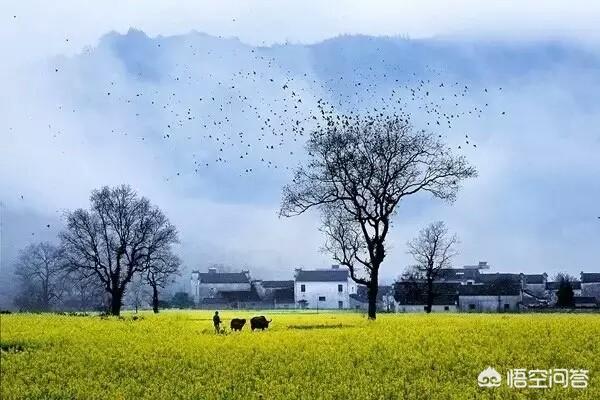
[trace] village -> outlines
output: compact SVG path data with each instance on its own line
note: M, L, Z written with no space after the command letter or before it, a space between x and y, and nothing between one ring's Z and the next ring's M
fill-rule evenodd
M354 283L347 268L334 264L330 268L314 269L295 268L292 280L263 280L254 278L248 269L237 272L224 272L216 265L205 272L193 271L191 275L191 297L196 308L205 309L265 309L344 310L366 311L368 306L367 287ZM558 300L558 293L561 282L551 280L546 273L534 274L489 272L491 265L483 261L473 265L466 265L460 268L446 268L440 271L433 283L433 299L430 312L512 312L546 310L560 307ZM377 307L379 312L427 312L427 303L424 292L414 289L423 286L424 282L400 277L393 285L378 286ZM581 310L600 309L600 272L581 272L578 279L567 282L572 291L572 302L569 308Z

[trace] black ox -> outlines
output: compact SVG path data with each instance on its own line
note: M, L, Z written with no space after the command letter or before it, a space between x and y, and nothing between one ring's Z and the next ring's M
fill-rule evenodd
M266 317L262 316L259 316L251 318L250 322L251 330L254 331L255 329L259 329L263 330L268 328L270 323L273 321L271 320L267 320Z
M241 331L246 322L246 319L245 319L236 318L232 319L230 323L230 327L232 331Z

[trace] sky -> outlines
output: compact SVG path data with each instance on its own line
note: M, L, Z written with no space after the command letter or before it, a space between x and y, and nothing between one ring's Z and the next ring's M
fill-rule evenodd
M479 178L466 183L453 205L418 196L401 205L390 240L390 254L381 274L388 283L410 263L404 244L429 222L442 218L461 241L456 266L487 260L496 271L518 272L599 271L600 247L600 178L600 96L594 90L600 82L600 28L593 22L600 18L600 6L581 1L456 1L449 8L445 2L423 1L328 2L204 1L59 1L49 8L41 1L7 1L0 3L0 51L5 57L0 66L0 117L1 283L5 289L13 281L11 270L18 249L33 241L55 240L65 210L87 206L90 191L103 185L129 184L162 208L179 229L181 242L178 248L187 270L221 264L230 269L250 268L258 278L289 278L295 267L326 267L333 262L318 249L322 243L317 214L282 220L277 215L282 184L288 182L294 166L302 160L302 143L290 135L279 138L274 151L251 151L247 158L236 159L246 145L258 146L262 117L289 124L282 114L291 98L272 82L289 82L305 101L297 112L307 116L309 104L331 92L346 93L337 76L368 80L377 89L356 95L346 108L362 100L374 106L379 95L395 88L386 75L434 77L430 65L442 73L436 79L465 83L471 89L459 106L466 110L489 103L483 116L460 122L444 135L449 144L457 148L479 169ZM212 163L196 172L197 166L218 156L223 143L214 140L219 135L237 139L223 154L229 163ZM463 133L470 133L478 148L464 146ZM202 124L217 121L224 123L210 132ZM257 71L257 79L245 79L241 72ZM417 125L426 123L427 115L417 116Z

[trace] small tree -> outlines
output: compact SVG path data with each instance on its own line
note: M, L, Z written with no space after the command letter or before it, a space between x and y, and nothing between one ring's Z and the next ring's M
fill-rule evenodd
M176 293L175 293L171 301L171 303L172 307L177 308L183 309L192 307L194 304L193 300L190 297L188 293L184 292L178 292Z
M63 276L64 266L64 260L62 252L59 248L47 242L43 242L36 244L32 244L21 250L16 265L15 273L19 280L20 291L15 300L16 305L24 309L36 311L48 311L59 302L64 292Z
M131 281L127 288L126 297L128 301L128 304L133 306L136 314L138 313L139 308L141 308L144 304L148 304L148 300L150 296L150 288L146 284L144 277L140 275L136 275Z
M566 308L570 308L574 307L574 296L573 283L575 279L567 274L559 273L555 278L559 285L557 292L557 307Z
M462 180L476 176L476 171L463 156L456 156L434 135L421 131L414 131L410 124L397 116L385 116L381 114L366 117L325 114L326 124L311 133L307 146L309 159L307 165L298 169L291 184L284 187L280 215L288 217L302 214L312 208L318 208L322 217L322 230L326 238L324 248L338 263L347 267L353 280L366 286L368 291L368 315L370 319L376 319L376 306L380 268L386 255L386 240L400 200L420 192L428 192L438 198L450 201L454 199Z
M446 227L442 221L436 221L420 231L418 236L414 239L408 242L408 253L412 255L417 264L412 268L416 268L416 274L422 277L425 282L426 313L430 313L432 309L433 301L435 297L434 288L434 282L439 276L441 270L451 267L451 260L456 255L455 246L458 242L456 235L450 236Z
M164 289L171 280L172 276L178 273L181 263L178 257L174 255L169 251L148 261L150 265L145 274L146 281L152 289L152 304L154 313L159 313L159 288Z
M123 185L113 188L106 187L92 192L90 210L79 209L67 214L66 229L60 236L71 268L84 271L86 275L95 275L110 296L110 313L119 316L122 305L123 296L129 283L135 275L146 272L149 267L147 260L167 249L177 241L177 233L164 214L144 197L140 198L130 186Z

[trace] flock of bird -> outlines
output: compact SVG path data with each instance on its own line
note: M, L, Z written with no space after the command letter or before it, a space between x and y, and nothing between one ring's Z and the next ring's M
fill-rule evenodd
M470 87L460 82L444 80L444 73L428 66L421 72L407 72L400 66L386 61L385 53L370 60L372 66L321 70L317 73L295 67L285 67L286 60L280 59L270 48L242 46L231 50L190 45L183 47L187 54L179 54L180 61L167 66L158 84L146 75L155 59L139 60L129 66L128 75L107 80L99 93L87 92L88 97L103 96L93 104L99 113L108 112L107 124L115 124L105 132L122 136L134 135L141 143L159 140L178 143L178 149L191 153L190 168L184 166L167 180L192 172L201 173L203 168L227 164L245 174L256 172L257 168L291 169L303 155L302 146L309 132L322 127L324 107L333 107L337 113L361 113L370 112L396 114L411 120L418 127L443 135L451 131L460 119L481 118L490 100L473 106L474 96L478 101L488 93L487 87L473 96ZM65 74L64 79L67 83L74 71L69 66L57 65L52 68L55 74ZM465 132L463 142L457 145L458 150L468 146L477 147L474 138ZM153 41L155 55L169 50L159 39L148 39ZM77 107L60 104L56 110L65 113L77 113ZM94 50L87 49L80 57L94 57ZM105 80L106 76L95 76L96 81Z
M146 39L153 47L150 57L123 61L127 72L81 67L95 64L96 50L88 47L72 59L59 59L46 71L68 87L72 82L89 81L91 85L56 105L56 112L72 117L80 113L93 111L105 117L102 130L106 140L128 139L127 145L154 145L172 153L177 165L175 171L164 174L163 179L168 182L184 175L201 174L212 168L225 168L242 175L267 170L292 170L306 156L302 148L310 132L322 129L327 120L327 112L341 115L373 113L396 115L411 122L417 129L424 129L442 137L455 130L463 130L469 119L482 117L493 99L491 91L501 92L502 88L472 88L467 84L451 78L439 68L428 66L419 71L411 71L387 59L384 50L361 66L338 65L322 66L296 64L271 47L232 46L228 43L177 44L176 57L166 38ZM463 131L464 139L457 142L455 134L452 142L456 149L477 148L476 138L470 133ZM48 127L53 137L60 137L62 129L59 121L48 121ZM167 60L157 73L154 68Z

